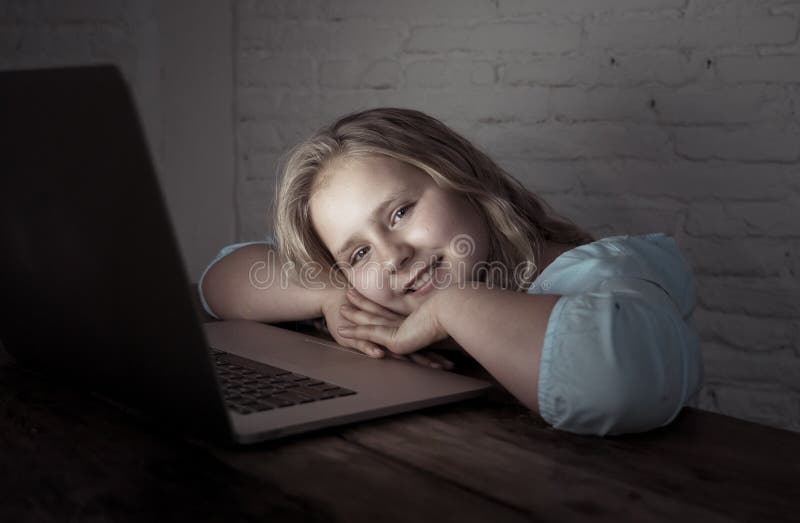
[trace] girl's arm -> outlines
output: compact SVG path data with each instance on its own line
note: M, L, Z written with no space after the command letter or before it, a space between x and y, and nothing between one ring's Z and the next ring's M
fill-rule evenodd
M279 264L275 249L272 245L260 243L241 247L222 258L208 269L201 281L201 291L210 309L219 319L241 319L271 323L311 319L324 316L334 340L341 345L353 348L373 357L384 357L384 350L366 339L342 337L337 330L339 326L353 325L340 314L339 307L348 301L346 297L347 286L344 279L336 280L326 272L317 275L286 270ZM446 358L423 351L407 356L411 361L436 368L450 368L453 364ZM403 317L380 307L373 307L369 309L391 324L399 324Z
M342 315L353 323L355 327L341 327L338 332L345 337L364 338L385 346L396 354L408 354L450 336L526 406L538 412L538 373L545 333L551 312L560 295L537 295L487 288L482 283L480 287L450 288L441 290L424 303L399 326L387 325L366 311L369 300L353 292L347 294L353 306L363 309L359 313L347 306L342 307Z
M274 247L267 244L255 244L239 248L221 259L210 268L202 280L202 293L210 309L221 319L244 319L271 323L304 320L323 316L323 307L327 302L334 301L343 296L346 289L340 284L338 288L331 282L318 277L312 280L308 277L301 281L296 271L285 270L280 264Z
M538 397L539 366L545 334L550 314L561 295L537 295L482 287L476 288L451 288L432 299L434 312L442 328L446 332L518 399L535 412L539 412Z

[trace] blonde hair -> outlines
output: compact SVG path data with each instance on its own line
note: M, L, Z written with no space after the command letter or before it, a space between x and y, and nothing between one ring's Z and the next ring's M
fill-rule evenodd
M462 194L483 216L490 229L489 263L499 262L503 268L514 269L526 263L528 267L522 279L515 278L515 290L525 290L535 278L543 250L543 241L579 245L594 241L593 237L568 220L555 214L549 205L526 188L467 140L438 120L419 111L396 108L377 108L348 115L322 129L290 151L284 164L282 177L277 188L273 222L279 251L283 258L301 267L310 262L316 262L328 267L335 266L335 260L314 230L310 213L310 200L319 182L319 174L337 160L365 156L385 156L405 162L427 173L441 188ZM509 271L490 271L487 277L491 279L503 278ZM509 281L492 281L507 288Z

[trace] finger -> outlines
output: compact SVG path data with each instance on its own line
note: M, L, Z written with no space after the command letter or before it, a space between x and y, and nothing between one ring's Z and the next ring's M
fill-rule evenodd
M368 299L353 289L349 289L347 292L347 296L348 300L362 310L394 320L403 320L404 316L394 312Z
M345 318L355 324L364 325L378 325L398 327L402 320L395 320L386 318L382 316L358 309L352 306L344 304L340 306L340 314Z
M385 354L385 351L375 344L367 340L357 340L355 344L357 349L369 356L375 358L383 358Z
M314 328L322 332L329 332L328 327L327 329L327 324L324 318L320 319L313 320L313 324Z
M442 365L425 355L418 352L409 355L410 359L414 362L421 365L426 366L437 369L441 369Z
M390 352L401 354L405 351L398 350L394 341L394 336L398 328L378 325L357 325L352 327L344 326L338 328L338 333L345 338L360 339L368 340L372 342L387 348ZM405 352L413 352L413 348Z
M452 370L455 365L451 360L445 357L438 353L431 351L424 351L425 356L427 356L430 360L439 364L442 369L448 370Z
M375 358L383 358L386 353L381 347L367 340L355 339L342 339L336 341L341 345L354 349L368 356Z

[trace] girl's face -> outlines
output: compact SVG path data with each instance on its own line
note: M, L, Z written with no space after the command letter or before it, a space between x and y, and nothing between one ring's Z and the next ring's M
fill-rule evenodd
M310 201L311 220L316 231L355 289L369 299L395 312L407 315L440 289L472 279L473 269L478 263L487 259L489 246L488 228L480 212L462 196L439 188L430 176L413 166L387 157L373 157L337 160L321 174L320 182Z

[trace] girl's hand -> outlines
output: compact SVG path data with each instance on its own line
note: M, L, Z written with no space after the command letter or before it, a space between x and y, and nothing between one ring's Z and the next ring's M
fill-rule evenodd
M391 355L398 357L406 357L417 363L437 368L449 369L453 367L453 363L440 355L430 351L416 352L421 349L447 337L447 333L441 328L434 314L431 304L432 300L427 301L407 317L395 313L373 302L351 289L346 295L350 303L340 306L341 313L351 324L337 327L338 334L350 340L365 340L371 343L381 345L389 350Z
M354 326L354 324L347 320L342 314L340 310L341 306L348 303L346 295L346 289L335 289L328 291L329 294L323 303L322 308L328 331L337 343L343 346L355 349L369 356L379 358L384 357L384 350L375 344L365 339L360 339L343 337L338 331L338 328L344 326Z

